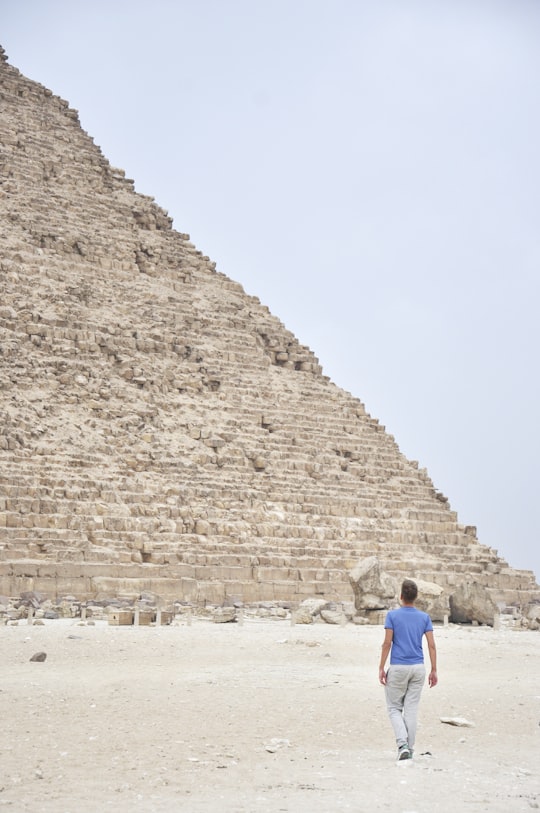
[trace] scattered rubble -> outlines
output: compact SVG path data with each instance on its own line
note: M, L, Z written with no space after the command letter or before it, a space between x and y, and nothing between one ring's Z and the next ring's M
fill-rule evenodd
M309 598L294 606L291 602L256 602L248 605L235 600L220 606L207 604L203 606L181 600L165 601L155 594L147 593L140 594L136 599L121 597L102 597L94 600L82 601L73 596L64 596L53 600L38 592L26 592L18 597L0 596L0 626L24 623L40 626L47 622L69 618L82 625L92 626L98 621L106 621L111 626L158 626L174 624L191 624L192 619L205 620L215 623L243 623L244 619L272 619L289 621L291 625L325 624L342 626L348 623L357 625L370 624L383 624L386 610L360 615L353 603L328 602L317 598ZM540 604L531 604L521 608L509 606L496 611L497 615L486 623L499 628L503 620L506 627L535 630L540 628ZM479 621L473 619L472 624L477 625ZM449 623L446 616L444 623Z

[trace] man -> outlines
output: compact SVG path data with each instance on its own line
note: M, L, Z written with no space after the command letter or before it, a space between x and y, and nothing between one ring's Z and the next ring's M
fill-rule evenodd
M398 749L398 761L412 758L416 734L418 706L423 685L425 681L425 670L422 643L424 634L426 637L431 665L428 681L430 687L437 685L436 649L431 617L413 606L419 592L414 581L405 579L401 589L401 608L387 612L385 624L385 637L383 642L379 667L379 682L384 685L388 712L395 735ZM390 668L385 672L385 665L390 652Z

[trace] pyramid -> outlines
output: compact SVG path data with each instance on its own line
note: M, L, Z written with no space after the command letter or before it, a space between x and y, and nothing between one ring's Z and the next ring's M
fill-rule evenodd
M12 596L27 590L84 598L152 592L182 601L219 604L234 599L246 602L298 602L312 595L339 602L353 599L348 573L364 558L376 555L384 572L398 579L407 576L433 582L450 592L465 581L483 584L500 601L525 601L539 592L532 572L512 569L494 550L478 542L475 528L461 526L446 497L436 490L426 471L402 455L395 441L355 397L336 386L323 373L316 357L262 304L225 275L181 233L151 197L138 194L122 170L113 168L79 124L77 111L45 87L20 75L2 53L0 64L1 95L0 444L0 594Z

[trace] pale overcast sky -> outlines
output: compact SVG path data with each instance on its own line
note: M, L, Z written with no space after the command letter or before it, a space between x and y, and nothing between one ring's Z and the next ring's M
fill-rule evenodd
M126 170L140 192L152 195L222 271L267 305L319 358L327 376L360 399L396 439L403 453L425 467L465 524L477 525L480 542L495 548L514 567L532 569L540 579L540 512L537 501L540 453L540 404L538 375L540 259L540 3L535 0L143 0L0 0L0 41L14 66L67 100L111 163Z

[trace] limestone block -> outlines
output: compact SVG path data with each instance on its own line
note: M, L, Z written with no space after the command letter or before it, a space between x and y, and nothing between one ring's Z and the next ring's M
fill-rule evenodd
M323 609L329 609L327 600L320 598L315 598L311 597L313 598L304 599L298 608L310 613L313 617L318 616Z
M258 581L263 582L268 582L286 580L290 582L298 579L299 575L297 570L288 568L266 567L258 567L253 569L253 577ZM246 575L251 575L252 569L250 568L246 568Z
M397 595L397 586L394 580L382 570L379 561L374 555L361 561L349 574L349 580L354 592L355 606L358 611L384 609L388 608Z
M256 601L268 601L273 602L277 600L280 583L274 582L261 582L256 585ZM290 592L290 585L287 584L289 592Z
M237 613L235 607L221 607L214 609L211 616L213 623L225 623L236 622L237 618Z
M434 583L425 581L419 579L415 579L418 589L418 597L415 603L415 607L428 613L433 621L442 622L450 613L449 595L442 587Z
M333 625L337 625L342 626L347 623L347 618L345 614L340 610L325 609L321 609L320 615L323 620L327 623Z
M217 582L199 581L201 582L197 582L197 594L195 599L197 603L205 603L220 605L225 601L225 590L224 585Z
M369 624L369 620L366 616L357 614L352 616L352 623L356 625L367 625Z
M15 577L23 577L26 579L31 579L38 574L39 562L35 560L28 560L24 561L12 562L12 572ZM24 590L32 590L35 588L26 586Z
M386 616L386 610L366 610L364 614L367 620L368 624L373 625L384 625Z
M470 623L475 622L493 626L495 616L499 616L499 608L491 596L487 588L475 582L461 584L450 596L450 620L454 623Z
M6 517L5 526L13 528L20 527L22 523L22 518L20 514L12 512L8 512L5 516Z
M133 624L133 611L129 610L110 609L108 613L108 625L117 626L128 626Z
M138 622L138 626L150 626L154 621L156 617L156 613L152 610L148 609L145 610L143 609L137 611L134 618L134 622Z
M314 623L314 616L308 609L303 607L299 607L294 613L294 620L295 624L304 625L310 625Z

